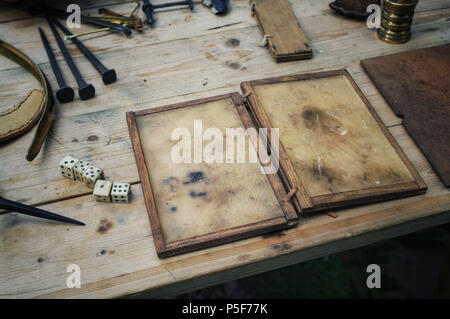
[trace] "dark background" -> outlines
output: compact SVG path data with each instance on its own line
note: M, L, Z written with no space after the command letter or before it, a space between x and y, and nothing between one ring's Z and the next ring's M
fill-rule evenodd
M441 226L359 248L313 260L273 271L180 295L173 298L288 298L322 299L326 298L354 298L358 299L397 298L450 298L450 223ZM366 285L367 276L366 269L369 264L378 264L381 268L381 289L368 289ZM140 298L145 297L144 293L136 296Z

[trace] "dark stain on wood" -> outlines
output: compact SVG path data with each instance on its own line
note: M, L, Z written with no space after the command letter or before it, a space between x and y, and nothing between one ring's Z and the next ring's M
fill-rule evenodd
M281 237L282 237L286 234L285 233L284 231L275 231L277 232L273 232L266 234L262 235L263 238Z
M187 180L184 181L183 184L191 184L199 182L203 180L204 179L204 175L202 171L195 171L197 172L193 172L188 175Z
M199 197L204 197L208 194L205 192L200 192L190 191L189 195L194 198Z
M279 251L283 251L290 250L292 247L293 246L287 243L283 243L281 244L277 244L271 247L275 250Z
M236 47L240 45L240 40L239 40L235 38L231 38L226 41L226 45L230 47Z
M89 141L97 141L99 139L98 136L94 135L90 135L87 139Z
M321 132L326 133L332 133L337 130L341 128L342 123L336 119L319 109L312 107L308 107L303 111L302 115L304 122L305 127L312 130L321 129ZM292 121L295 121L295 117L293 117Z
M224 64L232 69L237 70L241 68L241 65L239 63L235 62L228 61Z
M242 262L243 261L245 261L249 259L250 258L250 254L246 254L238 256L238 260Z
M211 52L206 51L204 54L207 59L212 61L216 61L217 59L215 56L210 53Z
M112 228L113 228L114 223L110 221L105 218L100 220L100 223L98 227L97 232L101 234L105 234Z

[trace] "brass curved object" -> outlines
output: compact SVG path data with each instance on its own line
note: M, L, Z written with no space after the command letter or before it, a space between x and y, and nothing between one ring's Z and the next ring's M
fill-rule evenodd
M26 159L31 162L38 154L53 122L55 115L55 110L51 87L46 77L39 67L27 56L22 52L9 44L0 39L0 54L15 62L31 73L39 82L44 90L32 90L18 103L13 107L6 111L0 113L0 142L5 141L22 134L29 130L39 120L38 126L31 144L27 152Z

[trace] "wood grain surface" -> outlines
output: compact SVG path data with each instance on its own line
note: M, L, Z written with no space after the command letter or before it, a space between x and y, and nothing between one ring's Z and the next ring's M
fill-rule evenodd
M255 17L263 34L267 41L267 46L277 62L300 60L312 57L312 49L307 38L302 29L298 20L294 13L288 0L251 0L250 2Z
M436 0L419 1L412 28L413 36L409 43L393 46L377 40L376 34L363 23L341 17L328 8L329 0L292 0L291 5L314 51L314 59L275 64L269 50L258 46L262 36L255 19L249 16L250 9L248 0L232 0L229 14L218 18L201 5L196 5L193 12L183 9L158 14L155 28L128 38L118 34L91 35L81 39L105 65L116 68L118 82L104 87L98 74L75 47L68 45L84 77L96 87L96 98L82 102L78 100L57 106L56 119L51 133L38 157L30 164L25 159L25 153L33 134L33 130L6 144L0 144L0 195L83 221L87 227L72 227L13 213L0 215L0 294L2 298L26 297L47 298L114 297L146 291L150 297L163 297L255 274L408 233L450 221L450 198L449 193L394 113L360 66L359 60L377 56L446 44L450 38L450 1ZM428 186L428 191L423 195L336 211L338 218L316 213L302 217L297 227L268 236L261 236L164 259L157 257L125 115L129 111L136 111L239 91L240 82L261 78L338 69L346 68ZM91 160L104 170L107 179L132 182L132 202L128 205L96 202L89 190L82 184L61 178L57 168L59 161L67 154ZM44 19L30 17L20 11L0 8L0 37L27 53L42 69L52 83L57 83L38 35L38 26L48 29ZM0 107L14 103L25 92L38 87L38 82L8 60L0 58ZM95 14L98 7L104 7L128 15L134 7L134 1L99 0L80 2L88 13ZM77 263L82 269L81 289L67 289L67 265ZM71 72L58 55L64 74ZM77 87L75 81L67 76L69 86ZM52 46L56 48L55 39L48 37ZM91 26L83 26L81 30L93 30ZM153 4L167 0L152 0Z
M436 47L367 59L361 61L362 66L393 110L402 120L403 125L425 155L446 186L450 188L450 145L449 141L450 135L450 45Z

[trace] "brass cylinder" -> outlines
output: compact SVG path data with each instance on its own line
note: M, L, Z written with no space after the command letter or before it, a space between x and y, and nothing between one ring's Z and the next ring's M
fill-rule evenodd
M411 26L415 8L419 0L384 0L383 5L381 21L381 26L377 32L379 39L389 43L406 43L411 37Z

